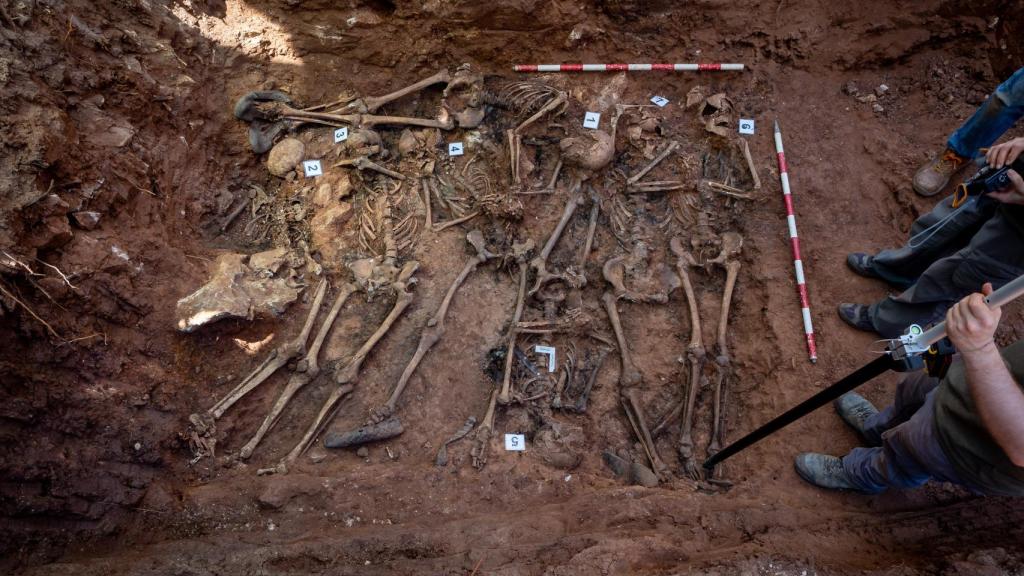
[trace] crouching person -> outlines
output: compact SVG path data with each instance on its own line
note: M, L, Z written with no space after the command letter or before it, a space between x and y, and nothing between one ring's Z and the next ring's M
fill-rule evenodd
M795 462L797 472L807 481L823 488L852 490L874 494L891 488L902 489L918 487L931 479L959 484L978 494L1024 496L1024 385L1024 339L1000 351L992 340L1002 311L989 308L982 298L993 290L990 283L985 285L982 293L971 294L953 306L946 315L947 333L960 355L941 381L922 372L909 375L899 384L893 405L880 411L858 394L849 393L835 401L835 408L845 422L855 429L869 446L856 448L842 458L816 453L799 454Z

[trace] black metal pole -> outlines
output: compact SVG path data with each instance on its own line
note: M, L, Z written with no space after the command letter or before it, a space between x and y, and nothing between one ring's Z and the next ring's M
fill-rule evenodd
M898 363L887 354L885 354L855 371L834 384L816 394L740 439L730 444L704 462L703 467L709 469L813 411L880 375L897 367Z

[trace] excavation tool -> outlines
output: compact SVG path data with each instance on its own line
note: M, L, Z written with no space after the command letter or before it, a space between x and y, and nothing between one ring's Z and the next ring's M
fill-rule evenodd
M515 72L584 72L629 71L741 71L745 69L745 65L740 63L666 63L626 64L517 64L513 66Z
M952 354L952 347L946 338L946 323L942 322L925 331L918 325L911 325L904 335L889 341L883 354L879 357L728 446L706 460L702 467L710 470L716 465L806 415L888 371L906 372L920 370L927 364L931 367L949 364L938 360L936 356L946 356ZM984 298L991 308L1001 307L1024 294L1024 274Z
M786 207L788 228L793 254L797 286L799 294L804 328L810 361L816 364L817 356L815 340L802 261L791 192L788 175L788 170L783 147L781 131L777 119L774 124L774 138L778 161L781 184Z

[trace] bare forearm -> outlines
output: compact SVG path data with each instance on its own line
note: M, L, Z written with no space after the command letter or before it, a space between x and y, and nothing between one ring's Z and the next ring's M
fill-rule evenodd
M969 389L982 421L992 436L1014 464L1024 467L1024 394L1005 365L994 343L978 350L962 354Z

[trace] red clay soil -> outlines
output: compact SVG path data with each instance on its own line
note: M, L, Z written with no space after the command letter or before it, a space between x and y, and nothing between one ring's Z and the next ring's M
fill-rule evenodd
M740 232L746 239L730 325L734 375L727 398L731 440L872 358L872 335L849 330L833 312L837 302L881 299L885 286L853 275L842 264L848 250L870 251L900 243L913 219L933 204L911 192L911 173L1024 57L1024 8L1012 2L747 0L687 2L625 0L472 2L240 0L206 1L0 1L0 147L0 566L9 574L1003 574L1024 571L1024 513L1010 500L974 498L943 484L877 497L822 492L801 482L792 470L792 455L805 449L840 454L857 444L832 411L823 409L728 462L721 471L733 488L715 488L685 479L676 456L677 424L657 440L674 478L654 488L624 485L602 462L602 450L639 454L618 399L619 359L613 350L599 375L587 414L553 416L571 434L579 465L556 469L534 445L535 416L520 407L498 410L495 432L527 432L531 443L525 453L506 452L496 438L482 472L470 466L470 441L453 444L447 467L433 465L437 448L472 415L482 416L491 390L488 352L502 346L516 295L516 276L491 264L472 274L448 313L448 333L423 361L398 407L407 431L397 438L369 446L366 455L316 447L286 474L256 476L290 450L332 388L325 378L302 391L246 465L227 458L250 437L287 378L279 373L218 422L218 456L191 463L187 416L208 408L257 364L234 340L282 342L297 333L310 303L300 301L279 319L222 322L187 335L174 330L175 303L207 280L213 258L227 250L252 253L273 244L253 245L240 236L247 214L224 236L217 227L234 199L252 183L273 191L283 186L248 147L246 127L230 114L235 100L249 90L275 88L311 105L344 93L381 94L467 62L494 80L513 79L513 62L744 61L745 73L544 76L582 102L645 103L655 93L673 102L657 113L665 133L694 155L711 144L684 99L697 84L730 96L739 116L758 121L750 146L764 186L751 200L716 201L712 227ZM448 286L468 256L463 231L453 227L414 248L422 270L409 313L367 359L356 391L335 416L331 430L351 429L386 398ZM626 334L644 379L640 394L651 415L665 414L683 395L683 357L690 330L684 294L677 289L665 305L620 303ZM771 134L777 117L784 131L820 354L817 366L807 362ZM351 354L383 318L391 302L354 296L341 315L322 356L334 360ZM569 191L527 197L517 234L542 242L560 216ZM606 334L599 263L622 250L602 218L582 298ZM723 274L694 274L704 317L704 342L714 343ZM711 424L711 388L703 388L697 403L697 454L703 457ZM552 258L566 263L585 235L585 219L576 220ZM391 114L426 115L440 90L389 106ZM1003 342L1024 336L1020 307L1014 307L999 330ZM869 398L884 404L896 379L889 375L864 388ZM647 161L627 153L615 165L630 174ZM882 84L889 87L875 102L857 100ZM75 219L83 210L101 214L97 225ZM325 262L333 281L341 268Z

